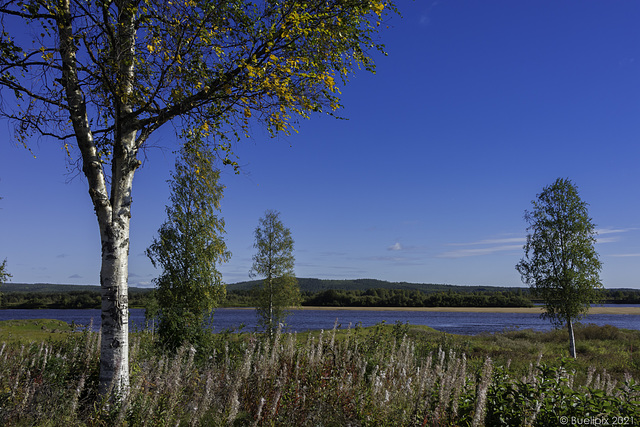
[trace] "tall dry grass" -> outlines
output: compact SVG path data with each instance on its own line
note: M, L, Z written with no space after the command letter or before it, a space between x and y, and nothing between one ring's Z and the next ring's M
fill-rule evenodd
M302 339L294 334L277 333L272 341L260 335L223 336L205 352L183 347L173 356L156 351L146 333L136 334L131 347L131 393L117 405L97 395L99 334L87 332L74 335L64 343L44 343L22 346L0 345L0 425L179 426L408 426L557 425L560 416L587 416L609 414L639 418L640 389L630 377L625 383L614 380L605 372L590 371L582 384L577 384L576 375L562 364L549 366L539 361L531 366L528 374L520 378L510 374L508 366L495 366L491 359L469 361L463 353L445 349L424 353L420 342L379 328L371 333L357 328L338 335L335 329Z

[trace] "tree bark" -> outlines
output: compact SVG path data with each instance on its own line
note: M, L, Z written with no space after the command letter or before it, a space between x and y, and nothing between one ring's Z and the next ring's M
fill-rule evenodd
M128 394L129 382L128 349L129 344L128 335L128 263L130 224L132 197L131 196L134 173L140 163L135 156L136 150L134 149L136 132L132 130L118 136L113 161L111 200L111 218L98 215L102 247L102 263L100 277L102 301L102 335L100 365L100 391L103 395L113 390L118 399L123 399Z
M115 222L120 224L100 224L102 245L102 262L100 278L102 302L101 307L102 334L100 364L99 390L102 395L107 395L111 390L119 398L124 398L128 392L129 384L128 351L128 279L129 222L128 218L117 218Z
M567 321L568 332L569 334L569 346L570 356L575 359L577 358L574 333L572 321L569 318Z
M273 283L271 275L268 279L269 289L269 322L268 331L270 338L273 337L273 332L274 328L273 321Z
M102 247L100 279L102 304L102 335L100 361L99 392L105 396L112 390L117 399L124 399L129 392L128 327L128 262L131 195L134 172L141 163L136 157L137 148L135 123L125 120L126 116L132 109L123 101L131 91L131 81L133 74L133 36L134 32L132 14L126 12L121 15L122 35L118 49L123 55L116 51L114 55L124 58L120 72L126 77L122 80L118 99L114 103L117 109L113 146L111 189L109 193L103 165L93 135L88 117L86 100L80 84L69 0L62 0L58 24L62 65L62 79L71 121L82 158L82 170L88 181L90 195L98 222Z

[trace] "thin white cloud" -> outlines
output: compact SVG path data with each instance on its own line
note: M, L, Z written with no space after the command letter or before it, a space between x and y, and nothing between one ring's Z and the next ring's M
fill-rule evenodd
M617 237L612 237L596 238L596 242L599 243L609 243L616 242L620 240L620 237L619 237L615 236Z
M627 254L618 254L608 255L611 257L640 257L640 253L631 253Z
M462 243L450 243L449 246L467 246L482 245L486 245L499 244L497 245L512 243L519 243L523 244L527 241L525 237L513 237L515 238L491 239L487 239L474 242Z
M364 258L369 261L381 262L390 263L396 265L422 265L422 260L413 257L397 256L373 256Z
M462 249L454 251L445 252L437 256L440 258L457 258L489 255L498 252L517 250L521 250L523 246L519 245L502 245L500 246L496 246L484 248Z
M399 242L396 242L395 244L387 248L388 250L393 251L399 251L403 249L402 246Z
M606 235L617 234L616 236L600 237L596 237L598 243L609 243L616 242L621 240L620 234L625 233L632 231L638 230L638 228L604 228L600 229L595 230L598 236Z
M598 235L608 234L621 233L625 233L631 231L638 230L638 228L604 228L600 229L595 230Z

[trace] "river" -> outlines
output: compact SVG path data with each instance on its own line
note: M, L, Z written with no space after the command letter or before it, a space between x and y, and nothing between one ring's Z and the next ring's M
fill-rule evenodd
M391 324L398 322L420 325L426 325L443 332L468 335L499 332L516 329L531 329L544 332L553 328L549 321L541 319L538 313L494 313L421 311L383 310L292 310L292 314L288 319L288 330L299 332L309 330L332 329L336 323L341 328L353 327L359 323L363 326L371 326L384 321ZM100 310L96 309L81 310L67 309L41 309L37 310L23 309L2 309L0 313L0 320L21 319L56 319L79 325L92 325L92 330L98 330L100 323ZM213 325L216 331L237 330L243 325L241 330L248 332L254 331L257 325L254 309L219 308L214 312ZM602 326L607 324L620 328L640 330L640 316L629 314L590 314L581 321L585 324L590 323ZM142 329L144 325L144 309L130 309L130 330Z

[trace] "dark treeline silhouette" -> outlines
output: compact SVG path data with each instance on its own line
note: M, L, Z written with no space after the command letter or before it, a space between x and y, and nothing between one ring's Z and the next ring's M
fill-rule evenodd
M527 288L492 288L483 289L476 287L464 292L458 286L453 289L426 292L414 289L370 288L372 289L336 289L314 290L302 289L302 306L353 307L529 307L538 302L532 298ZM0 302L0 308L22 308L26 309L53 308L75 309L100 308L100 294L97 287L79 286L79 291L73 290L74 285L39 285L35 290L33 285L22 285L27 291L19 291L21 285L11 284L9 292L3 292ZM256 299L255 289L233 289L233 284L225 300L221 302L221 307L253 307ZM640 289L605 289L603 303L626 304L640 304ZM129 302L131 308L144 308L154 297L153 289L129 288Z
M362 307L529 307L534 305L522 291L518 292L507 291L501 292L440 292L428 294L415 290L393 289L370 289L365 291L355 290L346 291L336 290L326 290L304 298L303 305L314 306L339 306Z
M95 290L87 290L83 291L55 292L15 292L5 293L2 295L1 308L26 309L99 309L101 306L101 301L100 292ZM144 308L153 296L152 292L146 291L133 291L129 290L129 304L130 308Z
M302 291L302 306L349 307L529 307L533 305L526 291L456 292L452 291L431 293L425 293L417 290L376 288L364 290L350 290L330 289L318 292ZM252 306L255 296L254 290L237 290L228 292L224 306L231 307L248 307Z

